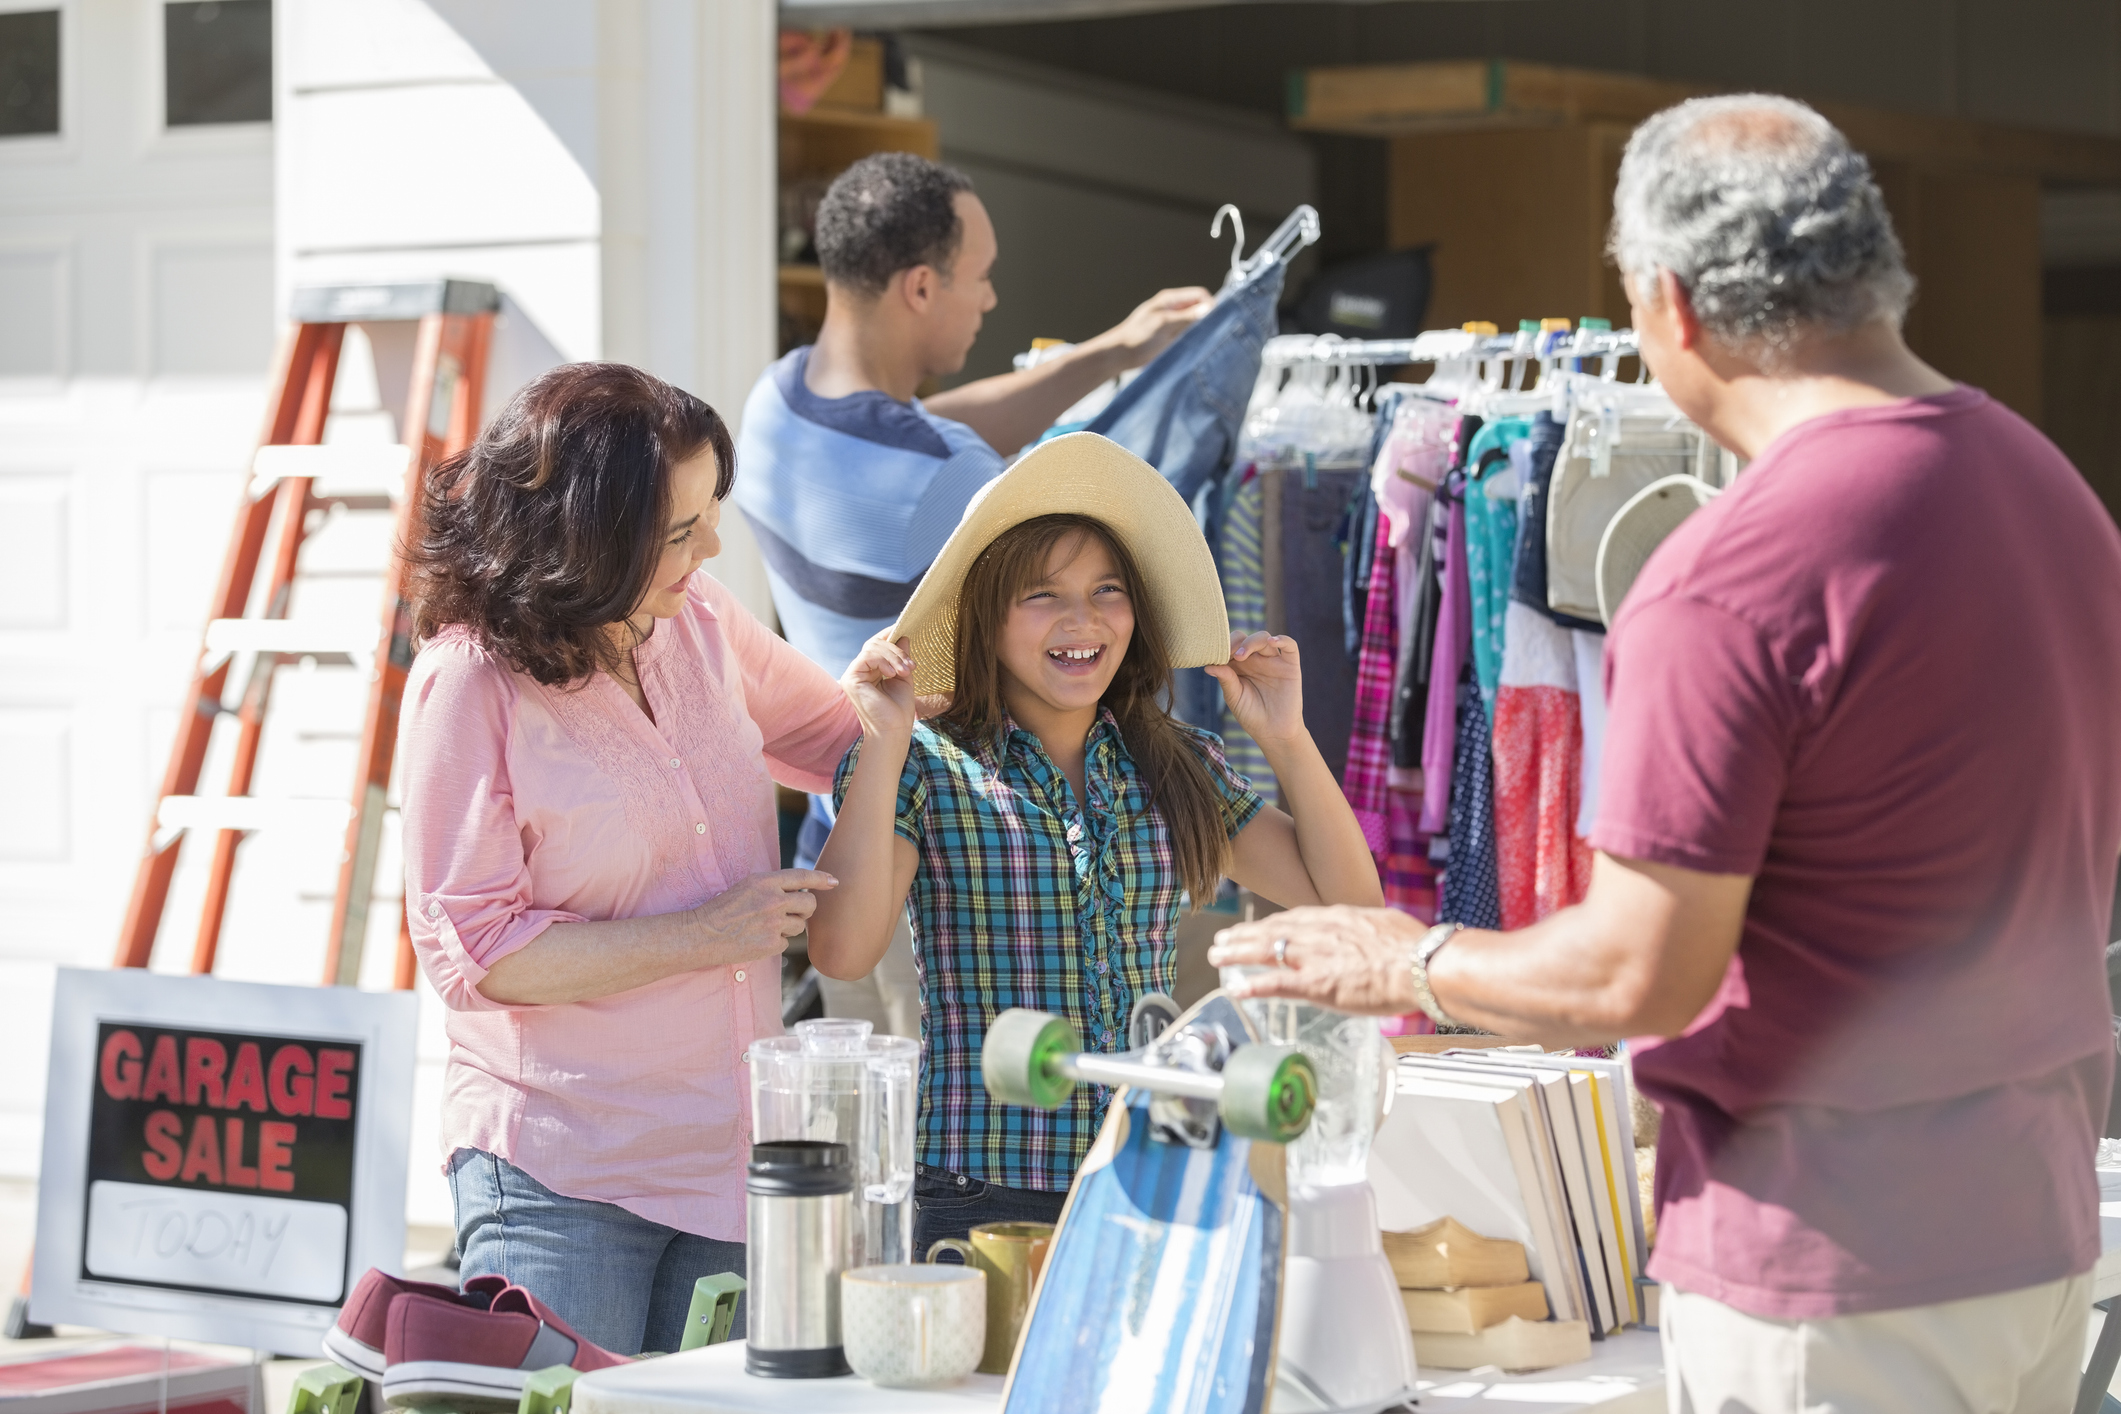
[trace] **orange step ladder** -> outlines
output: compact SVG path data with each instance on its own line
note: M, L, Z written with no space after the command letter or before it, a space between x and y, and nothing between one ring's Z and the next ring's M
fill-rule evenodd
M435 463L469 446L477 434L487 357L499 300L493 285L439 278L422 282L304 287L293 294L293 325L283 345L260 445L238 510L138 871L112 965L145 968L156 944L184 837L196 831L213 835L213 852L190 965L195 975L213 972L240 843L250 831L344 810L345 833L321 983L352 986L357 980L367 932L403 692L412 658L410 609L401 596L403 564L396 547L409 543L419 529L420 490ZM343 657L370 667L350 802L252 797L250 793L276 669L305 657ZM380 626L315 624L287 617L311 513L332 507L394 514L393 546L384 575ZM346 326L417 319L412 370L398 446L323 443ZM225 796L196 795L216 720L233 714L237 727ZM411 988L415 967L401 902L393 985ZM246 653L252 664L236 705L226 702L234 664Z

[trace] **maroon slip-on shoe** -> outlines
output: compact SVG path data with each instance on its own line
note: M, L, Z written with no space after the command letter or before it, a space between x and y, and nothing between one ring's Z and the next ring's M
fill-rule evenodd
M525 1376L551 1366L566 1365L583 1372L629 1363L628 1358L603 1350L575 1334L569 1326L522 1287L511 1285L494 1298L490 1310L481 1310L415 1293L401 1295L391 1303L385 1341L386 1365L381 1386L385 1400L392 1405L445 1404L454 1409L488 1408L513 1410L519 1405Z
M322 1339L323 1352L332 1360L372 1381L382 1381L387 1363L385 1351L389 1307L398 1295L412 1293L477 1309L485 1309L509 1284L499 1275L475 1277L466 1282L461 1291L433 1283L409 1281L372 1268L363 1276Z

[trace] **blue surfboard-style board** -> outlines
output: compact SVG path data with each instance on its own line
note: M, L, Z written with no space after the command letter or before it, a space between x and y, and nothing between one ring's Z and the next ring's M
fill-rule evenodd
M1272 1387L1286 1229L1284 1149L1220 1132L1213 1148L1196 1149L1152 1136L1147 1092L1120 1090L1073 1186L1022 1334L1005 1395L1004 1414L1262 1414Z

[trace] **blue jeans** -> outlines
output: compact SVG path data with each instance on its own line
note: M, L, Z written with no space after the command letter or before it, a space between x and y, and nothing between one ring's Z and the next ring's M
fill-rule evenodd
M914 1238L915 1260L924 1262L929 1248L937 1239L967 1237L972 1227L990 1223L1009 1222L1057 1223L1067 1196L1066 1191L1050 1192L1005 1187L922 1165L918 1168L915 1187L916 1212Z
M607 1351L630 1356L645 1351L676 1352L699 1276L747 1270L745 1244L707 1238L658 1224L611 1204L557 1195L518 1168L485 1151L459 1149L449 1167L463 1279L495 1273L532 1292L584 1338ZM746 1306L740 1297L732 1339L745 1334Z
M1283 602L1286 633L1299 643L1304 717L1319 750L1336 779L1344 773L1352 729L1356 676L1354 660L1340 650L1343 633L1343 564L1348 555L1346 534L1350 508L1358 492L1367 492L1368 470L1321 470L1308 472L1292 469L1284 473L1281 498Z
M1278 261L1223 298L1212 311L1161 352L1085 428L1104 435L1154 466L1190 505L1201 486L1228 468L1260 367L1263 343L1279 331L1276 308L1286 269Z

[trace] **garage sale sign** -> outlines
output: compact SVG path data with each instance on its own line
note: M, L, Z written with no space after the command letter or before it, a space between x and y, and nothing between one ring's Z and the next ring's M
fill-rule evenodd
M32 1306L33 1318L309 1354L358 1274L370 1264L395 1269L402 1261L406 1170L417 1003L410 993L370 994L343 988L276 987L142 972L61 972L55 1006Z

